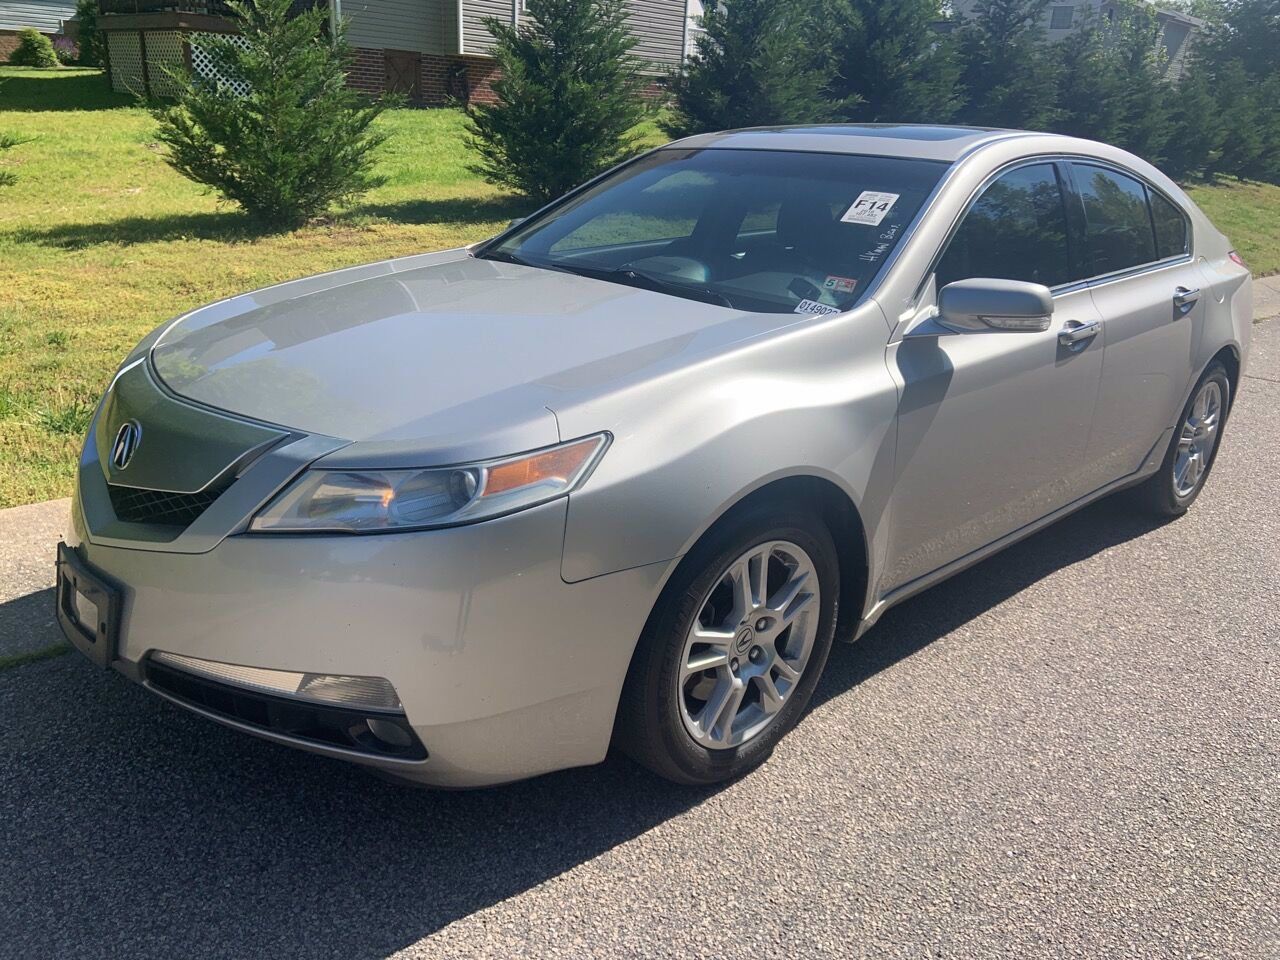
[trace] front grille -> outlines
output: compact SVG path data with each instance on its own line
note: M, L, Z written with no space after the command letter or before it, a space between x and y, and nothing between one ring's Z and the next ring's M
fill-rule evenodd
M402 712L352 709L279 697L217 681L170 667L150 656L146 662L146 680L153 687L180 702L257 729L321 745L335 747L372 756L409 760L427 759L427 751Z
M192 494L185 494L135 488L108 484L108 490L113 509L118 519L127 522L179 527L187 527L204 512L221 494L222 489L204 491Z

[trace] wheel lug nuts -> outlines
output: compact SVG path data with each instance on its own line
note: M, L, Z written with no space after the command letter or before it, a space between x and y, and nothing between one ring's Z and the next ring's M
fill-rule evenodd
M735 658L731 660L730 665L731 672L735 674L739 671L739 660Z
M760 618L755 625L755 631L766 631L770 625L770 620L767 618Z
M756 646L752 649L749 655L749 659L754 663L760 663L764 656L764 652L761 647Z

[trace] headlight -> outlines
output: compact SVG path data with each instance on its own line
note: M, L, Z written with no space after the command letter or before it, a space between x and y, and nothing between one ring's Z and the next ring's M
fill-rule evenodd
M567 494L587 477L608 445L607 433L508 458L458 466L427 469L342 471L310 469L252 519L250 530L257 532L371 532L449 526L483 520L541 504Z

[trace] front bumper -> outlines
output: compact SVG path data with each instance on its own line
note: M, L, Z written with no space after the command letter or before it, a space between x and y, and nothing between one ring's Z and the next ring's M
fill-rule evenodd
M636 641L671 564L653 564L577 583L564 583L560 568L567 501L562 500L498 520L453 529L371 536L234 535L202 553L179 553L96 542L87 531L78 496L67 545L121 587L118 645L112 667L174 700L147 679L147 657L154 651L269 669L386 678L397 691L409 723L428 752L425 760L378 757L265 731L183 701L175 701L223 723L283 743L381 768L426 783L459 787L502 782L602 760L608 748L617 701Z

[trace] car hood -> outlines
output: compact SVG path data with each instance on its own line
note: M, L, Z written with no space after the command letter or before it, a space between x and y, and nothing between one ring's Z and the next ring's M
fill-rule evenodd
M603 389L710 347L802 318L785 315L753 314L561 272L477 259L460 250L359 267L268 288L205 307L179 319L161 334L151 352L154 370L172 392L203 404L295 430L355 441L338 456L349 463L425 465L496 456L561 440L552 410L564 394Z

